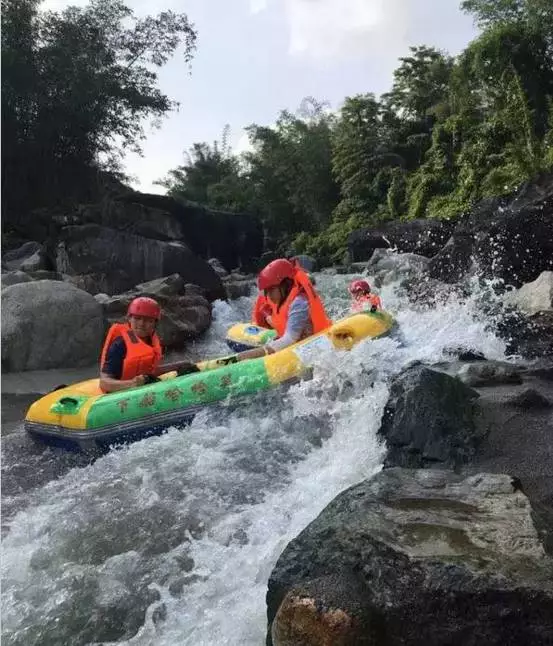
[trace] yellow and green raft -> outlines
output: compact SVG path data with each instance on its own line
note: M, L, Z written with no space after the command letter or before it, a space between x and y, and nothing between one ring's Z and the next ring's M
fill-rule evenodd
M261 392L301 377L309 368L314 356L319 356L327 350L349 350L362 340L386 335L394 325L393 317L385 312L355 314L338 321L326 330L280 351L260 358L238 362L233 355L196 364L201 371L178 377L175 372L164 374L159 382L128 390L105 394L99 389L99 379L92 379L55 390L31 405L25 420L25 428L29 433L47 443L82 449L135 440L161 432L169 426L190 421L197 412L209 405Z

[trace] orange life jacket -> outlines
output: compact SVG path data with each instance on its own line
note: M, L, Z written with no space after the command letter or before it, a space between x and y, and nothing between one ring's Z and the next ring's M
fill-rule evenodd
M264 294L260 293L257 298L254 305L252 313L252 321L258 326L266 328L271 328L266 319L267 311L271 311L271 305L268 298Z
M102 351L100 363L100 370L103 367L110 345L117 337L121 337L125 344L126 350L126 354L123 365L121 380L130 380L137 376L153 373L157 367L162 357L162 349L158 335L154 333L152 336L152 345L150 345L138 337L132 330L128 323L116 323L111 326L108 332Z
M296 297L301 294L307 298L312 326L312 333L316 334L331 326L332 322L327 316L322 302L305 272L298 268L294 280L294 284L284 303L277 307L269 298L266 302L271 306L272 312L271 319L272 327L276 330L278 337L284 336L286 330L290 306Z
M355 299L352 304L351 309L355 312L361 312L365 310L370 309L374 306L378 309L382 309L382 304L381 300L379 296L375 294L363 294L363 295Z

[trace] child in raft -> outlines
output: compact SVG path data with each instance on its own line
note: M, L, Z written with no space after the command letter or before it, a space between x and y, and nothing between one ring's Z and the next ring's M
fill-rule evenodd
M370 284L365 280L359 279L352 282L349 287L349 291L352 297L351 311L356 313L366 311L375 312L382 309L382 303L379 296L371 292Z

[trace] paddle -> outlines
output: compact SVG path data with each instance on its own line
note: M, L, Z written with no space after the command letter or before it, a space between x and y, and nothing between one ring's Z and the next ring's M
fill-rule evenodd
M216 359L202 361L197 363L193 363L188 361L180 361L162 365L156 371L151 377L161 378L163 380L179 376L216 369L220 367L238 362L237 355L229 355L229 356ZM153 378L150 383L154 382Z

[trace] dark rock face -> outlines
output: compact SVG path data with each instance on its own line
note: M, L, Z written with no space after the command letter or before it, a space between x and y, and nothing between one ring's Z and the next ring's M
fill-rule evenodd
M508 309L498 317L497 330L500 336L506 340L508 354L519 354L529 359L536 359L544 357L553 357L553 312L545 312L529 316Z
M169 214L182 232L182 239L193 252L206 260L213 257L217 257L228 271L238 267L248 270L255 269L256 260L263 252L263 231L259 219L248 215L230 213L208 209L191 203L184 203L168 196L131 192L118 199L122 204L147 207Z
M435 371L423 366L413 366L402 373L393 383L379 433L386 441L388 449L384 466L420 467L442 465L460 466L468 461L474 454L482 436L476 429L474 403L479 394L454 377Z
M17 371L86 366L94 364L98 359L104 328L102 308L91 295L69 284L56 281L41 280L13 285L2 290L2 371Z
M435 255L446 242L452 233L454 226L452 222L436 220L421 220L395 221L387 223L377 229L366 228L355 231L350 234L348 242L349 253L353 262L368 260L375 249L396 247L399 252L409 252L428 257Z
M340 494L283 552L270 575L267 597L269 629L268 644L341 644L385 646L463 646L480 643L489 646L518 646L522 644L545 646L553 642L553 562L545 553L533 525L529 501L507 475L478 474L467 478L447 471L388 469ZM350 635L352 641L292 641L289 636L302 635L302 620L309 619L310 634L329 635L329 613L341 618L342 634ZM307 597L303 612L290 612L291 598ZM351 600L339 590L351 588ZM367 627L363 632L355 629L360 625Z
M429 271L432 277L448 282L457 282L476 264L479 275L490 278L494 277L502 279L508 284L518 286L536 279L544 271L553 270L553 175L545 175L538 181L527 185L511 197L483 200L472 211L458 222L448 243L431 261Z
M203 288L210 300L226 297L224 288L219 277L207 262L199 258L180 242L165 242L90 224L86 225L65 227L61 232L56 251L56 265L59 272L78 277L79 286L94 294L102 292L110 295L123 292L142 282L176 273L180 274L186 282L196 284Z

